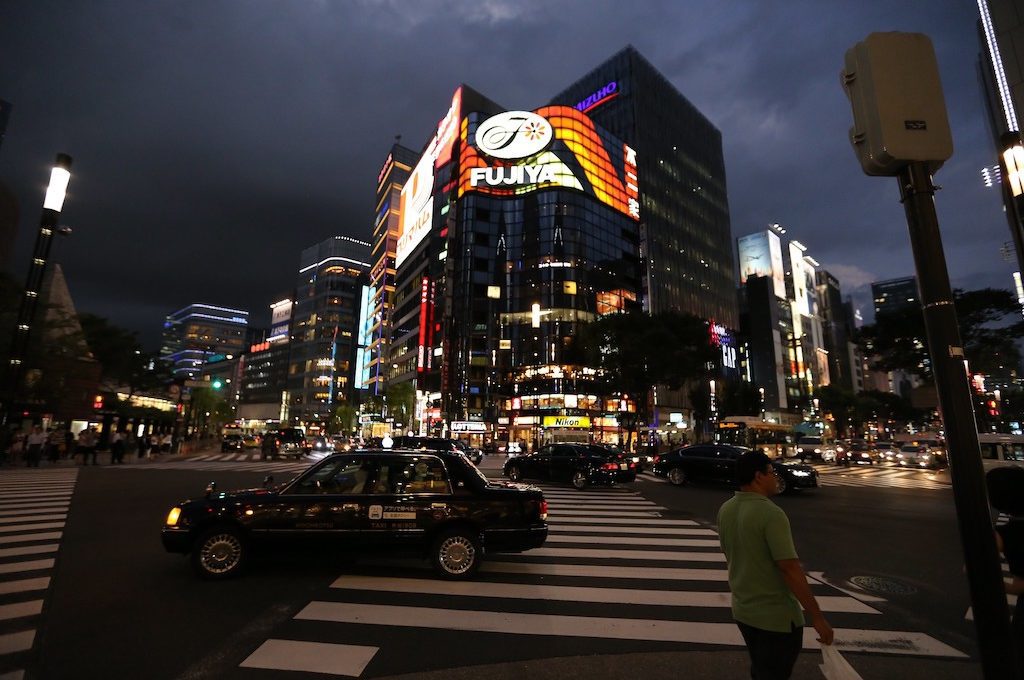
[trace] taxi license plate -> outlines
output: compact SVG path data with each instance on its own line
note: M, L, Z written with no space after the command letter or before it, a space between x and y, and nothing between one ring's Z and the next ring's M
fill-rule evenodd
M619 467L620 467L621 470L627 470L628 468L627 464L623 463L621 463Z

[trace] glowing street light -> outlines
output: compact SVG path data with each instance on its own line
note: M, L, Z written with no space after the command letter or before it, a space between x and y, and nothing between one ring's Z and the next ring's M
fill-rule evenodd
M71 157L66 154L58 154L51 172L50 181L45 195L39 228L15 328L8 369L8 402L3 412L5 422L9 413L13 413L25 368L24 364L40 295L46 272L54 231L64 236L72 231L66 227L57 227L63 206L70 178Z

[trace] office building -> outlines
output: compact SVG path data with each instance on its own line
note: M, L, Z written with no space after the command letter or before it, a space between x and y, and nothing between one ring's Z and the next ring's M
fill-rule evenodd
M240 395L237 415L244 429L262 431L270 424L288 421L288 405L287 384L290 344L290 330L293 302L289 297L270 304L271 326L263 336L255 339L243 356Z
M394 301L396 266L395 262L398 238L401 230L400 216L401 191L419 155L414 151L396 143L392 147L377 177L377 188L371 257L369 327L365 353L363 389L374 395L383 394L390 365L391 313Z
M856 329L852 301L843 299L840 282L828 271L820 270L815 273L818 308L822 323L824 348L828 355L829 377L830 384L853 393L863 391L863 356L854 340Z
M749 348L750 379L756 386L765 390L765 408L776 411L797 411L810 408L817 387L830 384L829 357L826 347L816 291L815 276L818 263L806 253L806 247L797 240L782 241L786 231L781 225L773 224L767 229L737 239L741 290L741 328Z
M370 243L336 235L302 251L291 315L289 364L287 381L288 417L293 424L325 424L340 405L355 405L357 375L361 372L356 370L360 313L367 295L364 289L369 287Z
M916 312L920 311L920 303L916 277L905 277L871 283L871 287L876 319L879 314L899 314L910 311Z
M210 360L240 354L248 345L249 312L243 310L202 303L193 303L170 314L164 319L163 340L160 353L161 359L168 362L175 376L181 378L194 379L201 374L203 364Z

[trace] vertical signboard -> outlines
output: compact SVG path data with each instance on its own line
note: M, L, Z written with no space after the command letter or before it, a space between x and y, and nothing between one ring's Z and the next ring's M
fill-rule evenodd
M424 372L426 366L425 361L426 347L428 330L429 288L430 284L429 277L423 276L421 282L421 295L419 317L419 325L417 367L417 372Z

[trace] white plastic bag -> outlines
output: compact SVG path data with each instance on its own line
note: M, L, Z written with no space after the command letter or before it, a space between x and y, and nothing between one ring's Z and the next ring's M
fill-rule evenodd
M824 675L827 680L863 680L861 676L847 661L833 645L822 645L823 663L819 666Z

